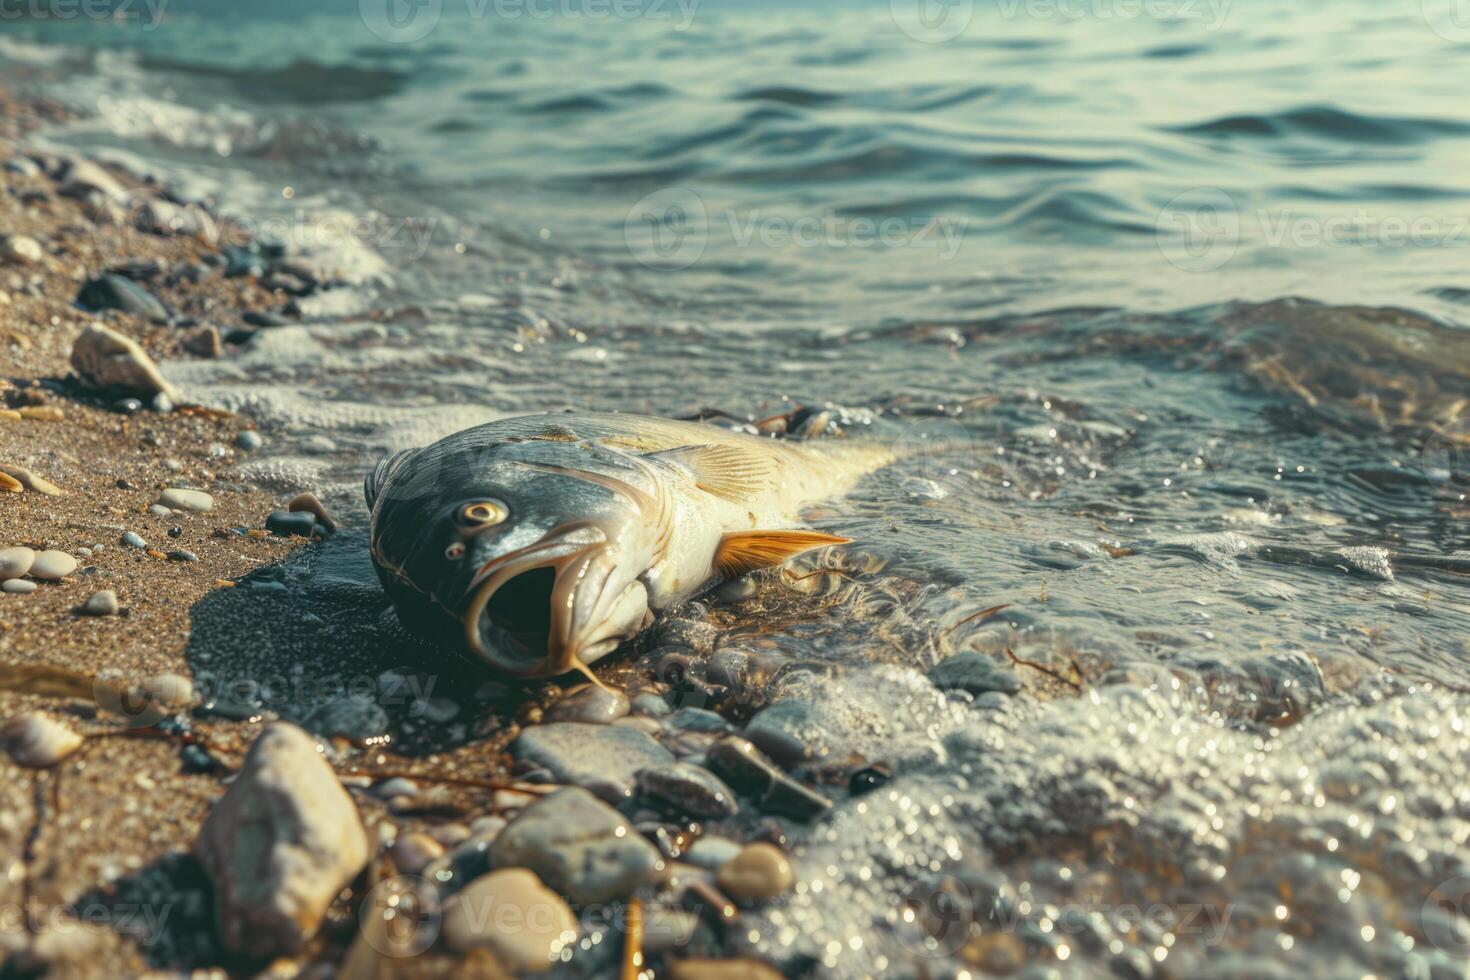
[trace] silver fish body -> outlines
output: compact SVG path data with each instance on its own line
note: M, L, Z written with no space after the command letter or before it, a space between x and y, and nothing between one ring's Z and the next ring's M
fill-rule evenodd
M512 417L465 430L424 448L401 452L382 461L366 479L372 557L406 627L469 651L505 674L522 677L552 676L584 668L650 624L655 612L676 605L723 579L846 539L793 528L804 505L843 493L861 475L890 461L885 449L860 445L822 451L697 424L616 413Z

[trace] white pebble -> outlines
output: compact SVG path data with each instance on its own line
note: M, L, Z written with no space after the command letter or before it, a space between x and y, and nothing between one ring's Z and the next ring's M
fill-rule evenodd
M101 590L92 595L82 606L81 613L90 616L107 616L116 615L120 609L119 598L113 590Z
M22 577L29 571L35 558L35 553L32 549L25 547L0 548L0 581Z
M180 488L168 488L161 493L155 504L174 509L195 512L207 512L213 509L213 500L211 495L202 491Z
M24 579L11 579L0 583L0 592L15 594L26 594L36 591L38 587L35 582Z
M46 580L58 580L75 571L78 563L73 556L58 550L47 550L38 554L31 566L29 574L35 579Z

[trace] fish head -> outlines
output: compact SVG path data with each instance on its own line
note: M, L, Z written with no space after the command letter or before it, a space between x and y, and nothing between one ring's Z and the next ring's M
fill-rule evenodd
M418 632L452 644L510 677L548 677L582 669L646 625L650 617L646 590L637 577L644 571L632 557L645 522L646 493L626 474L608 471L572 446L510 445L451 459L429 449L384 461L368 482L373 559L404 624Z

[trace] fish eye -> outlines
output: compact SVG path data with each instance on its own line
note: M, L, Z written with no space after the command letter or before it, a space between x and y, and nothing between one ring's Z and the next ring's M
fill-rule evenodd
M505 520L508 515L505 507L497 501L487 501L473 502L465 505L460 509L459 517L462 524L468 526L483 526L497 524Z
M452 560L456 560L464 554L465 550L465 545L461 542L454 542L445 549L445 558Z

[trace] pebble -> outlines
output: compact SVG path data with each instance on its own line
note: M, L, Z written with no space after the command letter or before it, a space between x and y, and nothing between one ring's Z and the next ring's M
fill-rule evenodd
M236 446L241 449L248 452L253 452L259 449L263 443L263 439L258 433L253 430L245 430L238 433L234 441Z
M28 573L32 578L49 581L59 580L75 571L78 565L76 559L65 552L57 550L47 550L37 554Z
M774 845L764 842L755 842L745 846L735 858L721 867L716 875L716 882L723 892L737 901L750 902L770 900L790 890L795 885L795 875L787 855Z
M318 524L333 533L337 530L337 524L320 500L313 494L309 492L302 492L293 497L286 507L288 511L294 513L309 513L314 516Z
M27 594L37 590L38 586L35 582L23 579L13 579L0 582L0 591L11 594Z
M194 703L196 695L192 679L169 671L145 678L140 687L152 703L165 707L180 708L186 707Z
M149 404L150 409L156 413L165 414L173 411L174 407L174 402L167 393L160 391L154 395Z
M285 318L273 313L256 311L246 311L242 316L242 320L248 325L265 328L270 328L286 326L289 322Z
M269 514L265 523L266 529L275 535L282 537L296 536L311 537L316 527L316 517L309 513L293 513L282 510L275 510Z
M582 722L592 724L607 724L628 714L630 710L629 700L621 691L609 690L590 684L586 684L569 691L546 712L545 720L551 722Z
M740 809L734 792L719 778L704 768L684 762L676 762L641 770L637 775L637 785L640 797L673 814L699 818L722 819L734 816Z
M205 492L197 490L180 488L170 488L164 490L157 499L156 505L172 509L194 512L208 512L213 509L214 503L212 496Z
M450 947L463 954L482 947L492 950L503 964L514 972L544 972L559 960L563 949L577 939L580 933L577 917L565 901L548 889L532 871L512 868L492 872L474 880L445 904L442 923L443 936Z
M13 718L0 729L0 743L17 764L32 768L46 768L54 765L73 753L82 744L83 738L60 722L40 712L32 712Z
M390 726L390 720L385 709L373 698L360 695L348 694L325 702L311 711L303 722L313 731L329 736L346 738L359 743L385 734Z
M58 422L65 420L65 414L59 407L52 405L29 405L18 408L18 413L22 419Z
M100 617L116 615L119 611L120 605L118 597L113 590L101 590L89 597L80 609L81 613L88 616Z
M667 701L660 695L652 693L643 693L638 695L631 700L631 710L636 714L654 718L661 718L670 714L671 709Z
M89 160L81 159L72 159L67 161L58 175L58 193L63 196L79 198L86 198L93 192L98 192L109 198L123 198L128 194L117 179L99 165Z
M390 799L396 796L414 795L419 792L419 785L412 780L402 777L392 777L376 784L372 790L373 794L381 799Z
M816 754L798 733L811 729L810 709L804 701L793 699L768 705L756 713L745 726L743 736L781 765L789 768L808 760Z
M5 167L6 171L29 178L41 176L42 171L39 165L29 158L16 156L6 162Z
M163 378L152 358L134 340L95 322L88 326L77 338L72 347L70 362L84 382L94 388L119 389L150 397L172 394L173 388ZM129 280L113 277L120 282L133 286Z
M172 511L167 507L160 504L152 504L148 509L149 513L158 517L168 517L172 515Z
M194 850L213 883L218 936L227 952L262 960L298 952L315 936L330 905L369 861L368 841L356 806L311 737L294 725L278 722L267 726L252 746L239 773L205 820Z
M94 311L117 309L151 320L162 321L168 319L168 312L161 302L148 291L131 280L115 274L104 274L85 283L77 294L76 303L84 309Z
M7 261L17 264L39 264L44 259L44 252L41 245L33 238L23 235L9 235L0 241L0 255Z
M185 350L198 356L208 358L220 358L223 353L223 341L218 328L212 325L206 325L190 333L183 338L182 345Z
M1009 695L1017 693L1021 688L1020 682L1013 670L998 663L986 654L976 651L967 651L955 655L943 661L930 670L927 676L934 685L942 690L962 690L974 696L995 692Z
M553 793L530 806L497 835L489 850L494 868L525 867L537 873L543 881L578 905L586 905L623 899L641 887L664 879L668 869L659 851L629 825L622 815L582 788L570 787Z
M143 410L143 403L137 398L130 397L116 400L110 407L112 411L120 414L135 415Z
M685 706L673 711L664 722L668 727L685 731L726 734L733 730L729 722L715 712L706 709Z
M707 835L696 840L684 854L684 860L696 867L714 872L735 858L744 846L735 840L719 836Z
M0 581L19 578L27 574L36 556L35 552L27 547L12 547L0 550Z
M197 562L200 560L197 554L187 550L180 549L168 551L166 556L168 560L178 562Z
M396 868L403 874L418 874L433 861L442 856L446 852L443 844L423 832L409 832L399 837L393 847L392 856Z
M0 471L8 475L20 484L23 488L49 496L59 496L64 495L64 491L44 478L24 467L10 464L0 464Z
M510 754L522 763L545 768L559 782L587 788L603 799L617 803L632 795L636 774L641 769L673 761L673 755L643 731L625 726L597 725L576 722L550 722L525 729L509 746Z
M738 792L755 800L763 811L803 821L810 820L826 812L832 805L830 800L790 778L762 755L748 740L729 735L715 743L708 751L707 766Z

